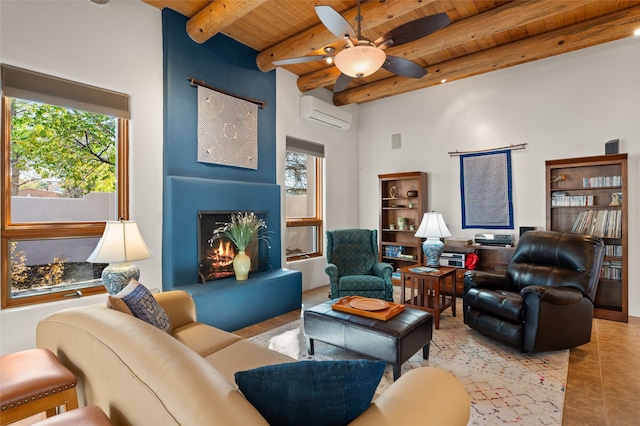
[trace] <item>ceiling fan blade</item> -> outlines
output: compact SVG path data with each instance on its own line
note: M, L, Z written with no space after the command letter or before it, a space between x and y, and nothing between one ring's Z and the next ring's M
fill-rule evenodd
M420 78L427 74L427 71L415 62L400 57L392 56L387 55L386 61L381 67L386 70L394 73L401 76L413 78Z
M353 79L354 78L343 73L341 73L337 79L334 85L334 93L337 93L342 91L346 89L346 87L350 84Z
M451 21L446 13L439 13L439 14L423 17L399 26L375 40L376 45L383 49L388 47L395 46L411 42L419 39L435 32L449 25Z
M356 34L352 26L334 9L330 6L316 6L315 10L319 18L325 27L338 38L343 39L348 36L352 39L357 40Z
M312 55L310 56L298 57L279 60L273 62L274 66L279 66L297 64L322 60L328 57L330 57L333 55Z

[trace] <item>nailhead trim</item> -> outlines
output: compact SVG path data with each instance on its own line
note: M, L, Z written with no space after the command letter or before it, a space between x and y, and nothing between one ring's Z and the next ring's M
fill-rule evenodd
M6 411L6 410L24 404L22 403L26 403L57 393L55 392L60 392L64 390L67 390L76 386L76 384L67 384L56 389L52 389L43 393L39 393L37 396L35 395L28 397L23 401L19 401L12 403L8 405L4 405L1 407L1 411Z

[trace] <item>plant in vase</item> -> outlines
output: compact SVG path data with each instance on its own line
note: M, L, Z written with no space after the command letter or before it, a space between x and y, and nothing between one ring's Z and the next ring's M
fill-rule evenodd
M237 280L247 280L251 265L251 259L246 253L246 249L251 246L256 244L261 240L268 241L267 228L266 222L258 217L252 212L237 213L231 213L231 222L220 222L221 225L213 231L213 236L209 241L210 245L223 236L229 239L237 248L238 252L233 260L233 267Z

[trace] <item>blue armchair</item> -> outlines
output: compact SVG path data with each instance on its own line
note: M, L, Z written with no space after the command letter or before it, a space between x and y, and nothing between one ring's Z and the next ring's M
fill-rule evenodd
M335 298L353 295L375 298L393 302L393 285L391 280L392 266L378 261L378 253L377 230L353 229L338 230L327 231L327 256L328 264L325 270L330 279L330 297Z

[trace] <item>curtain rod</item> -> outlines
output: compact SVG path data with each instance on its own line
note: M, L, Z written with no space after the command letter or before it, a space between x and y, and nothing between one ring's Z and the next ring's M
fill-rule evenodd
M451 156L455 156L473 153L477 153L488 152L503 150L507 149L512 150L520 150L525 149L527 143L523 143L521 144L512 144L508 146L488 149L481 150L463 151L457 151L447 152Z
M264 109L266 102L258 100L236 95L212 86L207 85L204 81L200 81L190 77L188 77L189 82L192 87L200 86L222 93L229 96L244 100L248 102L256 104L259 108Z

